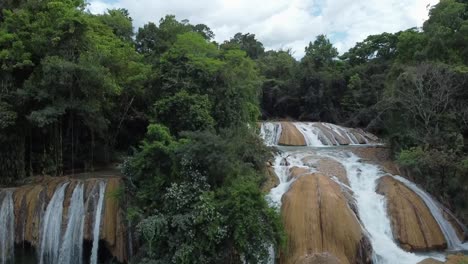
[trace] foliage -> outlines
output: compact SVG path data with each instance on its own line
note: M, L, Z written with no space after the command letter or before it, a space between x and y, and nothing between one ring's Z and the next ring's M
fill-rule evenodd
M158 101L155 105L155 110L156 120L161 123L166 124L174 134L184 131L195 131L212 129L214 126L214 121L210 114L212 108L211 103L206 95L189 95L186 91L182 91L172 96Z
M237 263L241 256L253 263L264 263L268 258L268 249L270 245L280 246L283 242L281 222L275 210L269 208L259 187L264 176L260 172L260 167L268 157L267 151L253 131L224 131L221 136L208 131L200 132L184 132L181 139L175 141L164 126L153 124L148 129L148 134L136 155L127 161L124 172L136 185L134 191L138 200L137 206L145 209L141 215L138 230L145 244L145 250L139 258L143 262L152 260L156 263Z

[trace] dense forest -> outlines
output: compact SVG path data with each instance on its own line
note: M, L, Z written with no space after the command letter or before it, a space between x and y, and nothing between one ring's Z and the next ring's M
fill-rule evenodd
M285 239L278 213L267 205L260 187L266 179L264 166L272 153L258 138L256 121L282 119L329 122L352 127L361 127L380 135L392 149L395 158L411 177L453 210L466 224L468 216L468 0L442 0L430 10L430 17L421 28L369 36L341 56L326 35L317 36L305 49L305 56L297 61L290 50L266 50L253 34L239 33L222 43L215 42L212 30L205 24L194 25L170 15L135 30L128 10L122 9L109 10L99 15L88 13L85 0L7 0L0 2L0 185L11 186L30 176L42 174L56 176L103 168L119 162L126 179L128 192L133 198L128 209L128 217L140 235L142 250L134 257L138 263L237 263L242 259L250 263L266 261L271 244L280 247Z

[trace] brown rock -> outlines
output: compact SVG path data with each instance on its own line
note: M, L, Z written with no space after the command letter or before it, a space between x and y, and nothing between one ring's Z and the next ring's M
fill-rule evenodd
M119 196L123 190L120 188L123 188L122 180L119 178L111 178L107 180L107 185L105 193L104 210L102 226L100 238L105 241L107 247L113 256L120 262L128 262L126 238L126 228L124 220L123 212L120 206Z
M310 169L305 167L295 167L297 166L290 168L289 180L294 178L299 178L299 177L310 173Z
M307 255L302 257L297 260L294 264L341 264L341 262L334 256L328 253L314 253L316 254Z
M278 186L280 182L279 183L279 179L275 172L274 168L271 166L267 166L265 170L265 173L267 177L261 188L263 192L267 193L271 191L270 190Z
M432 258L427 258L429 259L426 259L418 263L419 264L443 264L444 262L439 261Z
M320 129L321 132L330 140L332 144L337 145L348 145L349 143L342 137L335 133L330 129L321 123L316 123L315 126ZM321 139L322 143L324 142Z
M408 251L417 251L440 250L445 249L447 245L445 238L438 224L427 207L422 199L416 194L399 181L390 176L385 176L380 179L377 192L386 196L387 200L388 212L390 216L393 231L395 239L400 243L401 247Z
M349 181L347 177L347 173L345 168L342 164L335 160L331 158L316 156L312 155L306 157L302 159L305 165L315 168L317 171L330 177L337 177L340 182L349 186Z
M279 145L290 146L306 146L306 144L305 139L303 135L296 127L293 123L287 122L281 122L282 130L280 138L278 143Z
M393 162L390 149L385 147L377 146L377 147L374 146L370 147L362 147L350 149L354 154L370 163L378 165L387 173L395 175L401 175L399 167Z
M464 256L464 255L459 254L457 255L449 255L447 258L446 264L464 264L468 263L468 256Z
M328 177L322 174L316 173L303 176L297 179L288 192L283 196L282 215L286 232L288 236L288 247L280 256L280 264L307 263L308 257L317 253L327 252L344 264L355 263L370 263L370 247L356 216L350 208L346 197L342 194L340 186Z

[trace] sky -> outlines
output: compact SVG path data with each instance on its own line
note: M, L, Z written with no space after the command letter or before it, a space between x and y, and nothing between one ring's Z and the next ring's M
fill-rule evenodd
M178 20L188 19L192 24L205 24L213 30L216 42L222 42L231 38L238 32L255 34L257 39L263 43L266 49L291 49L295 58L301 58L304 54L304 48L320 34L326 34L340 53L344 53L358 42L363 40L369 35L387 32L396 32L413 27L421 27L428 16L429 7L438 3L439 0L284 0L89 0L88 10L93 13L104 13L107 9L118 8L128 8L136 29L149 21L157 22L167 14L174 14Z

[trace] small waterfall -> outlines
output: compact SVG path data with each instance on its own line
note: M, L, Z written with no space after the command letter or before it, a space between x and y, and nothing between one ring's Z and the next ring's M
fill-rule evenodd
M63 237L59 258L59 263L82 264L83 241L84 219L85 217L84 204L83 183L78 183L75 188L72 195L70 205L68 211L68 219L67 228L65 233Z
M343 137L348 139L351 143L351 144L358 145L359 143L359 142L355 136L351 132L349 128L346 128L332 124L328 123L322 123L322 125L330 129L336 133L337 134L342 136Z
M385 197L377 193L376 190L378 181L384 174L377 165L362 163L358 157L353 154L342 155L345 153L337 153L336 159L345 166L352 191L353 191L359 215L362 223L368 232L374 251L374 255L373 262L381 264L392 264L396 263L403 264L414 264L424 260L428 256L422 256L407 252L400 248L394 240L390 220L387 214Z
M61 238L62 217L63 209L63 203L65 194L65 190L69 183L65 183L57 188L48 205L45 213L43 219L42 228L40 233L41 235L40 252L39 256L40 264L46 263L47 264L54 264L59 263L59 250Z
M2 201L0 205L0 264L14 263L14 209L13 196L11 191L5 190L7 191L0 191L0 201Z
M339 144L335 141L332 142L332 141L326 137L322 131L318 128L313 125L313 123L294 123L294 124L298 130L302 133L305 139L307 146L314 146L316 147L328 145L334 145ZM324 142L326 143L322 143L322 140L326 141Z
M468 244L463 244L460 240L455 230L450 222L443 216L443 212L440 204L436 201L426 192L420 188L415 184L404 178L399 176L395 176L395 178L404 184L418 195L425 203L431 212L434 218L439 225L444 235L447 242L448 249L453 250L468 250Z
M92 251L91 255L90 264L97 264L98 256L97 257L99 244L100 228L102 213L106 184L105 182L99 182L99 197L95 213L95 221L93 229L93 240Z
M281 135L282 127L280 123L272 122L263 122L265 123L261 123L260 136L264 141L265 145L270 146L274 146L278 144Z

